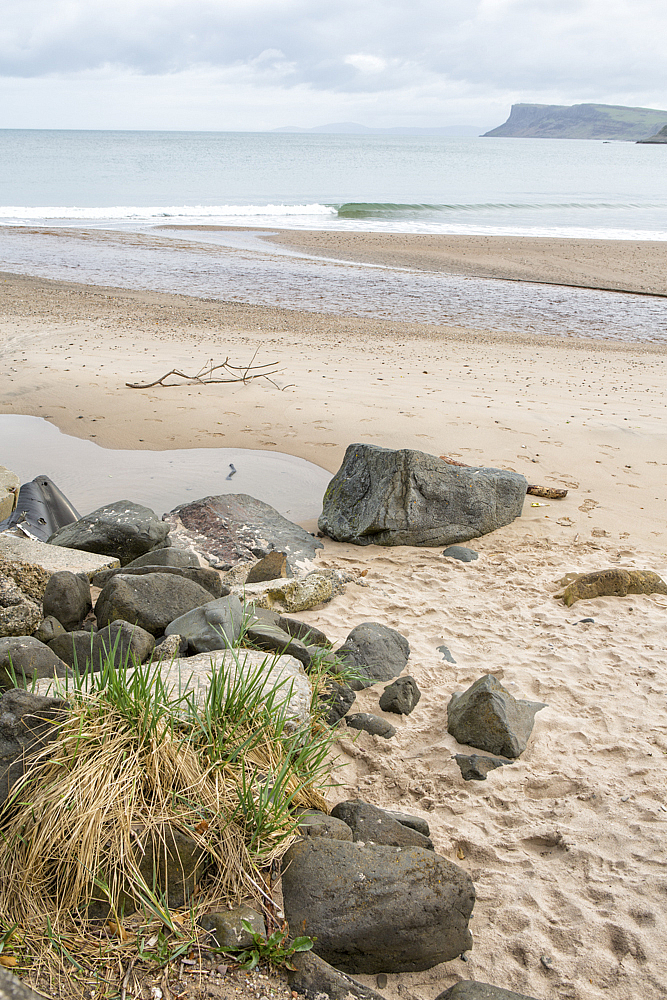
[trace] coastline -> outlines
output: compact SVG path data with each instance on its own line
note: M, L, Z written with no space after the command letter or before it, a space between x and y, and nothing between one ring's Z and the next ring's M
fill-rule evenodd
M384 716L399 730L391 741L343 730L331 802L354 797L427 818L437 852L468 870L476 885L472 953L424 972L389 976L385 1000L431 1000L457 981L470 978L549 1000L623 1000L634 995L656 1000L665 995L664 824L667 813L667 715L664 678L667 605L659 594L601 598L566 607L554 598L563 575L610 567L651 569L667 578L665 384L667 348L359 319L0 274L1 412L42 415L67 433L119 448L250 447L289 452L335 472L347 445L359 440L393 448L410 447L476 464L511 467L537 484L568 488L566 500L524 505L523 516L505 528L469 543L480 559L468 565L444 558L440 549L357 547L325 540L318 563L348 569L357 580L325 606L299 615L338 643L361 621L378 621L402 632L411 644L410 671L423 695L409 717ZM485 782L464 782L452 754L469 751L447 734L448 699L485 673L494 673L515 696L544 702L527 749L516 763L492 772ZM128 389L125 383L151 381L173 368L194 372L210 358L248 364L258 348L257 362L279 362L279 388L265 382ZM354 711L379 712L379 684L360 693ZM375 977L358 977L375 989ZM455 662L443 660L442 643Z

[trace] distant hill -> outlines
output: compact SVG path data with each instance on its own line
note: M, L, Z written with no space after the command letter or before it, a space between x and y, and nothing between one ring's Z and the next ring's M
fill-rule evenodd
M289 126L275 129L271 132L278 133L342 134L395 135L436 135L456 137L480 136L484 131L484 127L466 125L438 127L408 127L374 128L351 122L342 122L308 128Z
M658 133L652 136L638 140L638 143L645 144L667 144L667 125L665 125Z
M513 104L508 120L502 125L483 134L488 137L523 137L618 140L637 141L652 136L667 123L667 111L643 108L598 104L584 104L569 106L526 104Z

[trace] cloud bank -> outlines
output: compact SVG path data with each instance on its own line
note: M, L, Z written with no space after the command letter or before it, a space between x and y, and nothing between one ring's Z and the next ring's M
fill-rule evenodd
M513 100L571 104L588 101L667 107L667 71L663 53L667 27L667 8L657 0L369 0L336 0L144 0L5 0L0 28L0 127L264 128L290 124L312 125L335 120L358 120L370 125L431 125L468 122L491 126L502 122Z

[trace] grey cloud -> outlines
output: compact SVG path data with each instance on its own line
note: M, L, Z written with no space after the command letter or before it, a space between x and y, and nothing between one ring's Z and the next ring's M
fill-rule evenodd
M353 93L383 93L440 82L461 83L473 89L571 92L575 99L590 99L604 92L666 90L667 82L661 48L667 30L667 12L647 0L591 0L445 0L346 0L325 4L318 0L141 0L131 3L90 0L5 0L0 28L0 73L5 76L34 77L115 67L149 75L169 74L200 66L240 71L246 81L264 85L273 81L285 87L304 84L316 90Z

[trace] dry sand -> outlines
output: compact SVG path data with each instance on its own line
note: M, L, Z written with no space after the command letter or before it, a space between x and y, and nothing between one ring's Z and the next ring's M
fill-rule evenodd
M1 411L49 416L61 429L110 447L248 446L291 452L335 472L347 444L357 441L450 454L462 461L515 468L535 483L568 487L568 499L533 508L528 497L522 519L472 544L479 561L466 565L443 558L440 549L356 547L326 541L321 563L368 572L363 587L352 583L326 607L302 615L339 641L361 621L380 621L406 634L413 649L408 668L422 690L421 702L389 742L363 734L340 738L342 768L330 801L355 796L427 817L438 852L466 868L475 880L474 949L467 957L415 975L390 976L385 997L429 1000L460 979L475 978L546 1000L656 1000L667 995L667 865L663 846L667 829L667 706L665 698L667 599L658 595L599 599L567 608L553 598L564 573L614 566L646 568L667 576L665 386L666 353L658 348L553 340L348 319L5 277L0 282ZM546 702L522 758L479 782L464 782L451 755L461 749L445 730L449 695L491 671L516 695ZM124 383L152 379L175 367L191 372L210 358L247 362L259 346L258 360L280 362L279 389L268 383L131 390ZM377 712L382 685L359 694L356 709ZM456 664L445 662L440 646L447 645Z

